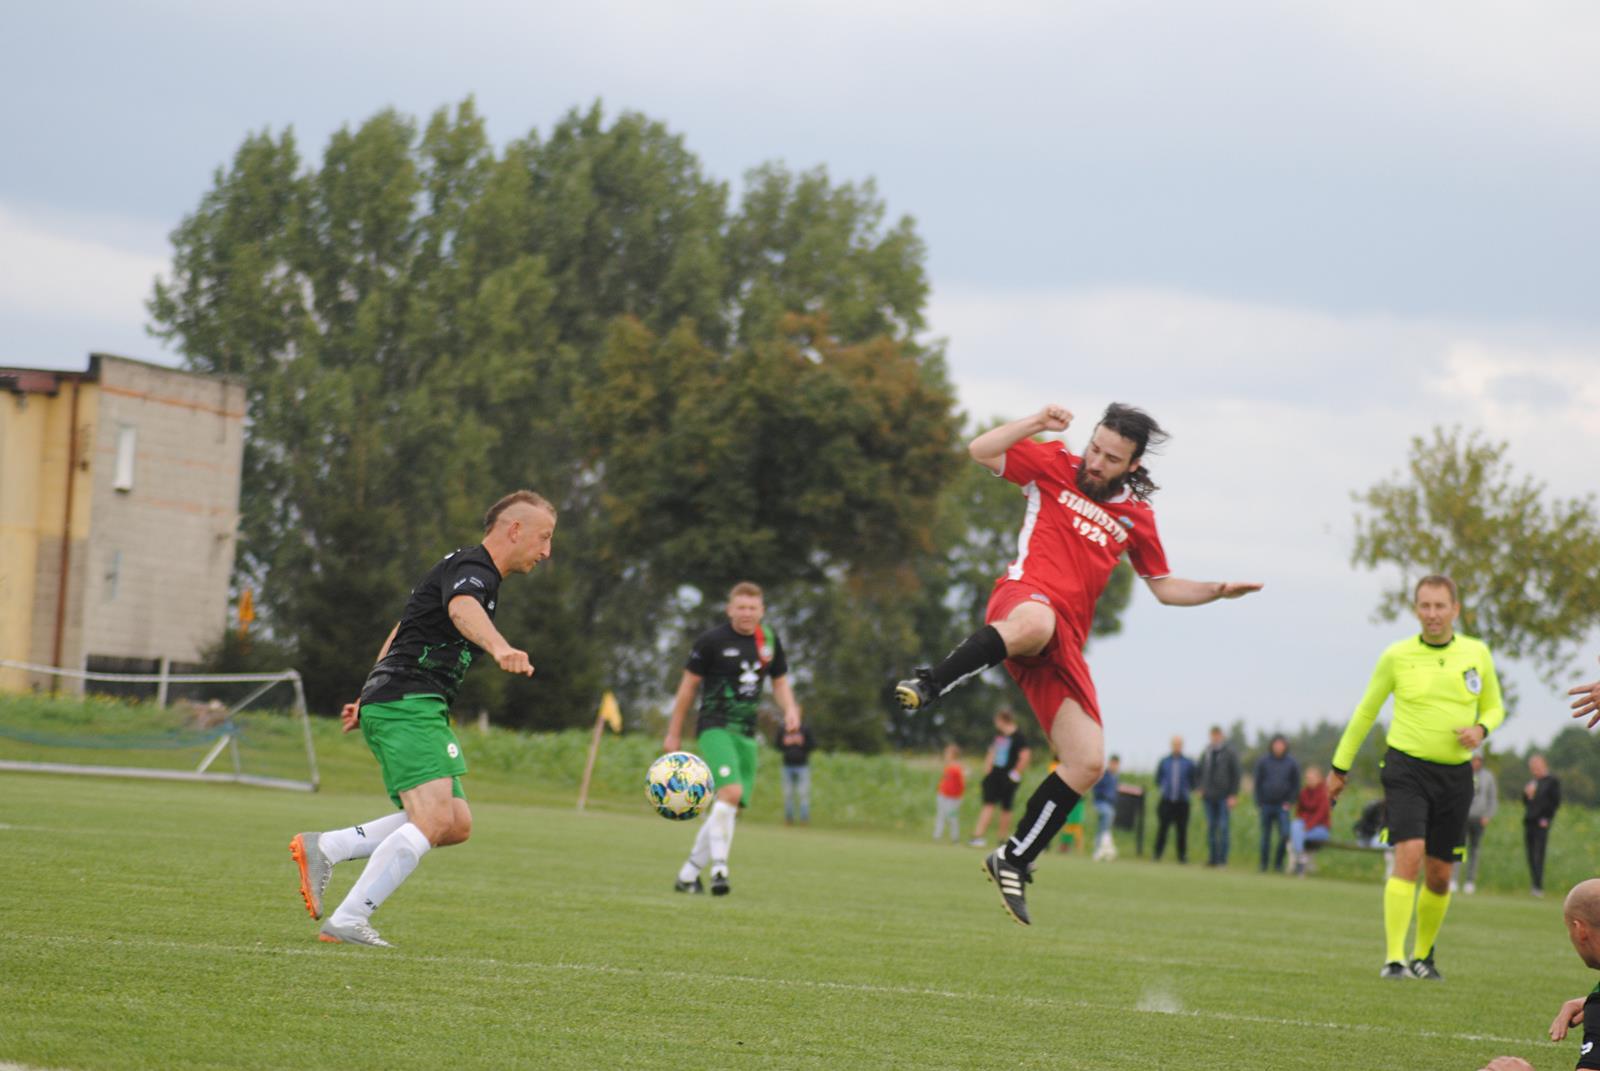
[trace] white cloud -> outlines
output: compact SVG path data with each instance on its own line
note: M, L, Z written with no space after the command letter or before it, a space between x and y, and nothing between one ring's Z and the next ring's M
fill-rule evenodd
M111 221L47 219L0 201L0 310L39 319L81 319L138 328L146 319L143 303L149 296L154 278L168 266L141 243L130 248L128 224Z

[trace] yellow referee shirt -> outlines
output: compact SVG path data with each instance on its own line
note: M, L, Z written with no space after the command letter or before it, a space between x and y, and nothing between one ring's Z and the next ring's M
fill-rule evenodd
M1478 723L1491 732L1503 722L1505 714L1500 687L1489 648L1480 640L1458 633L1442 647L1428 644L1418 635L1392 644L1381 655L1364 694L1340 740L1331 765L1337 770L1348 772L1377 715L1392 692L1396 701L1387 744L1412 757L1451 766L1468 762L1472 752L1460 744L1454 731Z

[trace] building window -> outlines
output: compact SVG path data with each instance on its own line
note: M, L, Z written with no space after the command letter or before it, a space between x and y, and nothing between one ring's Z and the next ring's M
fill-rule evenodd
M127 492L133 490L137 432L135 427L124 425L119 428L115 469L113 486L116 491Z

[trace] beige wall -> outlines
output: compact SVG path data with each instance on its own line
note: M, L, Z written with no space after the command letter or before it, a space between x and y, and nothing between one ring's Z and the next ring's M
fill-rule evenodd
M240 385L111 357L101 357L88 559L83 600L85 626L79 659L90 654L193 661L227 627L229 582L235 553L243 439L244 393ZM121 429L135 429L133 488L125 491L114 489Z
M55 655L56 623L61 607L60 568L71 440L73 381L69 376L61 382L58 394L0 392L0 658L49 664ZM73 510L62 653L69 666L72 647L81 640L83 576L91 494L87 465L95 418L95 384L80 382L77 415L79 468L73 481ZM14 671L0 670L0 686L14 688L34 683Z
M192 662L228 625L228 591L235 550L243 442L244 389L237 384L116 357L96 355L88 377L80 373L77 426L79 466L75 473L61 665L81 668L90 654ZM56 393L0 391L0 659L46 663L55 661L72 403L72 376L67 376ZM119 439L123 427L135 428L133 486L125 492L114 488ZM24 688L42 683L14 671L0 670L0 688Z

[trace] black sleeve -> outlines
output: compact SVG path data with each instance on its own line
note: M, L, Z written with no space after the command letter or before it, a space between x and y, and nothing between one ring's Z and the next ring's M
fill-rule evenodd
M708 675L710 668L715 664L715 644L711 642L712 633L708 632L697 638L692 646L684 668L702 678Z
M1230 773L1228 780L1228 789L1226 796L1237 796L1240 792L1242 776L1242 765L1238 756L1229 751Z
M816 749L816 743L814 735L809 725L803 724L801 730L804 740L804 747L807 754Z
M1551 792L1548 811L1548 817L1553 818L1560 807L1562 802L1560 783L1558 779L1551 777Z
M1600 1001L1595 994L1591 994L1584 1004L1584 1030L1579 1057L1576 1067L1580 1069L1600 1069L1600 1013Z
M467 595L486 606L495 597L500 581L498 574L478 561L465 560L451 563L443 572L441 580L443 601L446 607L456 596Z
M773 656L768 667L770 679L775 679L786 676L789 670L785 654L780 640L775 632L771 633Z

